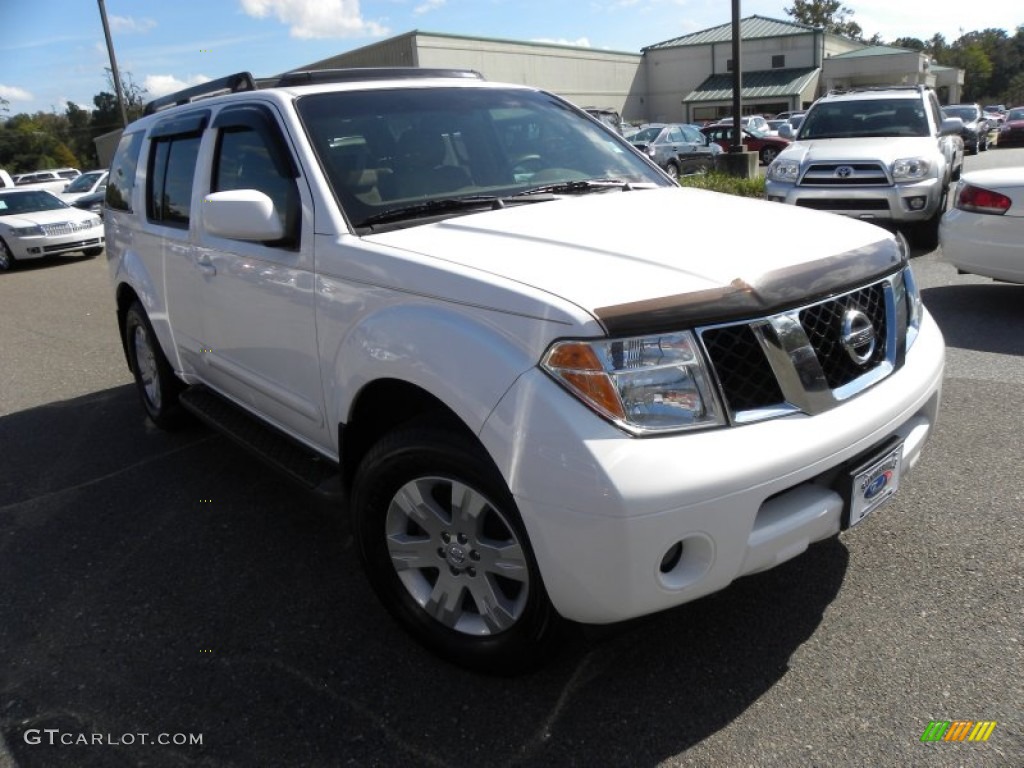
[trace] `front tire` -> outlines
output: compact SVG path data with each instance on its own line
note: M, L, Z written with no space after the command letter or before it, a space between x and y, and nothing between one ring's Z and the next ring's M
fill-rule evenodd
M386 435L362 460L353 485L352 504L356 542L370 583L388 610L413 636L444 659L475 670L499 674L514 674L541 663L556 645L561 621L548 598L514 500L502 477L478 444L446 427L432 426L406 427Z
M0 272L9 271L14 269L16 265L16 261L11 251L2 238L0 238Z
M680 178L680 172L678 164L674 161L671 161L665 165L665 171L674 181L678 182Z
M774 147L763 147L760 153L760 157L761 163L767 166L778 156L779 150Z
M939 230L942 217L946 210L949 191L948 182L942 193L939 206L930 218L917 224L913 233L913 239L916 246L929 250L934 250L939 244Z
M140 303L135 301L126 313L124 331L130 367L134 377L137 391L146 414L155 425L162 429L172 430L180 426L185 418L185 413L178 400L178 396L184 385L175 375L161 348L146 314Z

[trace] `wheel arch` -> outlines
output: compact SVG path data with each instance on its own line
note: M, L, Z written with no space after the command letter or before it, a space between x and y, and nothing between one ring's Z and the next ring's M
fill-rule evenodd
M496 405L523 372L534 367L552 337L549 330L538 328L538 319L503 314L499 318L470 308L429 305L394 305L368 316L345 335L320 341L334 352L325 356L324 389L329 395L328 409L333 423L338 424L338 453L344 475L353 471L362 455L387 431L414 419L428 416L472 438L485 451L477 436Z
M347 423L339 424L338 436L340 465L343 479L349 487L362 458L384 435L400 427L414 422L440 426L469 441L483 453L488 453L478 437L455 411L438 398L418 385L400 379L384 378L367 383L357 394L352 403Z

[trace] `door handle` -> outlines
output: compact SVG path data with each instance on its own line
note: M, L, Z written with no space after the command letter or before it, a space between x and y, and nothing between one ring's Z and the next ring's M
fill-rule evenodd
M212 262L210 256L206 254L202 254L196 259L196 263L200 271L204 276L209 277L215 276L217 272L216 268Z

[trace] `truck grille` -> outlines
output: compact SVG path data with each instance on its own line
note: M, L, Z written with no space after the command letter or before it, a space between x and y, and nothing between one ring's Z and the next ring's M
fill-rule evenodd
M800 181L800 186L822 186L837 187L860 186L889 186L890 182L885 167L878 163L872 162L830 162L828 163L814 163L810 165Z
M907 328L906 292L901 273L868 286L769 317L697 330L712 367L721 395L734 422L749 422L796 411L815 413L827 410L884 378L902 364Z

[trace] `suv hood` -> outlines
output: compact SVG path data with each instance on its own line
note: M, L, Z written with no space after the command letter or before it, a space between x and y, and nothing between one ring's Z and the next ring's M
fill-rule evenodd
M881 161L890 167L894 160L934 154L937 140L932 137L872 137L867 140L863 138L842 138L807 140L800 140L793 143L779 156L784 159L797 160L804 164L812 162L851 161Z
M694 189L666 188L625 192L610 191L489 211L365 237L369 241L457 264L553 294L577 305L599 319L610 333L630 333L758 315L801 304L892 272L902 263L903 255L892 234L874 225L826 213ZM451 296L454 300L473 301L474 297Z

